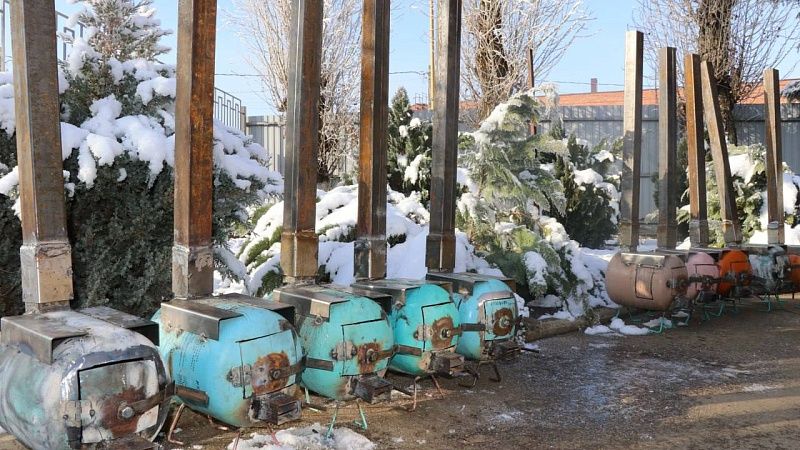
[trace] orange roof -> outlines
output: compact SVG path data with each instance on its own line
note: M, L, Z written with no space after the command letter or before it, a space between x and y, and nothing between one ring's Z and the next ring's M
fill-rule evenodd
M622 106L624 103L624 91L604 91L606 92L586 93L565 94L559 95L559 106ZM740 102L742 104L763 104L763 85L758 85L749 97ZM645 89L643 92L643 105L658 105L658 89ZM797 80L795 79L780 80L780 87L781 91L790 83Z

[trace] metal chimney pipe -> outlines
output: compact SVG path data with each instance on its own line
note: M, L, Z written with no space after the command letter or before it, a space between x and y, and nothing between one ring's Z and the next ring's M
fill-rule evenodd
M764 71L765 128L767 189L768 244L783 244L785 240L783 194L783 167L781 125L779 74L777 69L769 68Z
M322 47L323 0L297 0L293 2L289 56L289 75L288 106L286 114L286 139L285 184L281 262L285 283L304 282L313 282L318 271L318 240L315 230L318 130L319 123L318 112Z
M676 62L676 49L672 47L664 47L659 50L659 153L659 221L657 231L657 244L659 248L674 249L677 245L677 199L680 194L677 190L677 87Z
M56 44L56 16L52 0L13 0L11 7L11 23L19 26L12 27L13 74L14 78L16 131L23 244L20 249L22 288L26 312L31 313L67 308L73 296L71 250L66 229L66 212L64 199L63 164L61 153L60 118Z
M175 115L175 144L174 239L172 270L173 292L176 298L191 298L213 294L212 198L213 194L213 124L216 22L217 0L179 0L178 62Z
M627 31L626 37L625 79L624 96L623 139L623 163L621 183L621 190L619 238L622 251L636 252L639 239L639 205L642 130L642 95L643 73L643 33L638 31Z
M436 108L433 115L432 157L430 199L430 232L427 239L426 264L431 272L449 272L455 268L455 236L456 182L460 80L461 27L462 0L438 0L438 34L435 100Z
M389 86L390 0L364 0L362 31L359 179L357 233L354 259L356 280L385 278L387 244L386 240L387 156L387 134Z
M702 91L700 81L700 56L696 54L686 54L684 60L687 136L687 146L689 173L688 179L690 202L690 214L691 218L689 226L691 246L701 248L709 246L709 233L707 217L705 154Z
M701 71L704 111L704 116L707 124L719 195L720 203L723 236L726 246L739 246L742 241L742 235L737 213L730 169L727 146L718 99L718 92L712 64L704 60L701 64Z

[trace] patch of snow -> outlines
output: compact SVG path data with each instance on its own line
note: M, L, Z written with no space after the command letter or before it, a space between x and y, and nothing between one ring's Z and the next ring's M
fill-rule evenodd
M754 384L747 385L742 388L742 392L762 392L777 389L779 386L769 385L765 385L756 383Z
M584 331L585 334L590 335L597 335L613 333L613 331L606 325L599 324L594 326L586 328Z
M638 335L648 335L651 331L647 328L643 328L632 325L628 325L620 318L614 318L609 326L609 328L618 332L624 335L629 335L633 336Z
M266 434L253 433L249 439L240 439L236 450L364 450L372 450L376 448L375 444L365 437L347 428L334 428L330 438L326 437L327 427L316 423L310 426L301 428L293 428L277 431L274 436ZM227 446L228 450L234 450L234 441Z

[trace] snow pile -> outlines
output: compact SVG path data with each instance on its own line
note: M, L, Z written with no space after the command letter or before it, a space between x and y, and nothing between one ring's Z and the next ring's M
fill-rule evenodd
M791 173L783 173L783 206L786 216L795 214L795 203L800 193L800 177ZM750 238L749 242L753 244L768 244L767 234L768 218L766 192L762 193L763 200L758 219L761 229L754 232ZM784 223L785 244L790 245L800 245L800 227L794 227L790 224Z
M237 446L235 441L226 446L228 450L277 450L372 450L376 448L375 444L365 437L347 428L334 428L330 437L326 437L327 427L316 423L310 426L301 428L293 428L277 431L274 435L253 433L250 439L240 439Z
M594 326L586 328L584 331L585 334L590 335L598 335L614 333L612 332L614 331L605 325L599 324Z
M329 191L320 193L316 208L316 232L319 237L319 265L333 284L350 285L354 280L354 253L355 227L358 209L358 187L350 185L337 187ZM387 205L387 237L389 245L387 256L387 277L398 278L424 279L427 273L425 257L429 214L422 204L418 193L413 193L408 196L389 190ZM239 263L245 267L244 289L249 295L267 294L270 289L264 289L266 276L275 277L280 276L280 236L278 232L283 224L283 201L271 206L258 220L254 228L237 254ZM456 259L455 272L473 271L493 275L503 275L498 269L491 267L486 260L475 254L475 249L464 233L456 231Z
M618 332L624 335L633 335L631 336L640 335L638 336L650 334L650 330L648 328L638 327L633 325L629 325L625 324L624 320L620 318L614 318L609 326L610 329Z

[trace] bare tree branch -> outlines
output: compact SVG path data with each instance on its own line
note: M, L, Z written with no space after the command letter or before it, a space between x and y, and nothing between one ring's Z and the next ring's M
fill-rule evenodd
M344 155L352 149L357 148L358 133L356 123L360 86L361 0L324 0L323 46L320 111L319 181L327 182L336 171ZM248 62L261 76L265 100L280 113L287 107L289 28L292 0L233 0L234 10L228 13L229 22L236 28L242 42L249 50Z
M753 95L754 90L763 82L763 72L765 68L778 66L797 50L797 45L800 40L800 21L798 17L798 2L777 0L638 0L639 4L634 19L636 27L646 32L646 46L650 65L655 70L658 63L657 52L659 47L674 46L681 53L690 52L697 53L713 64L720 89L720 100L729 141L736 143L737 139L733 116L733 106ZM678 75L683 80L682 67Z
M500 103L516 92L525 88L528 76L527 53L529 49L534 49L534 65L537 79L545 78L567 50L578 38L585 37L586 26L592 18L584 8L582 0L464 0L464 30L462 50L462 83L467 95L477 101L480 112L478 120L482 120Z

